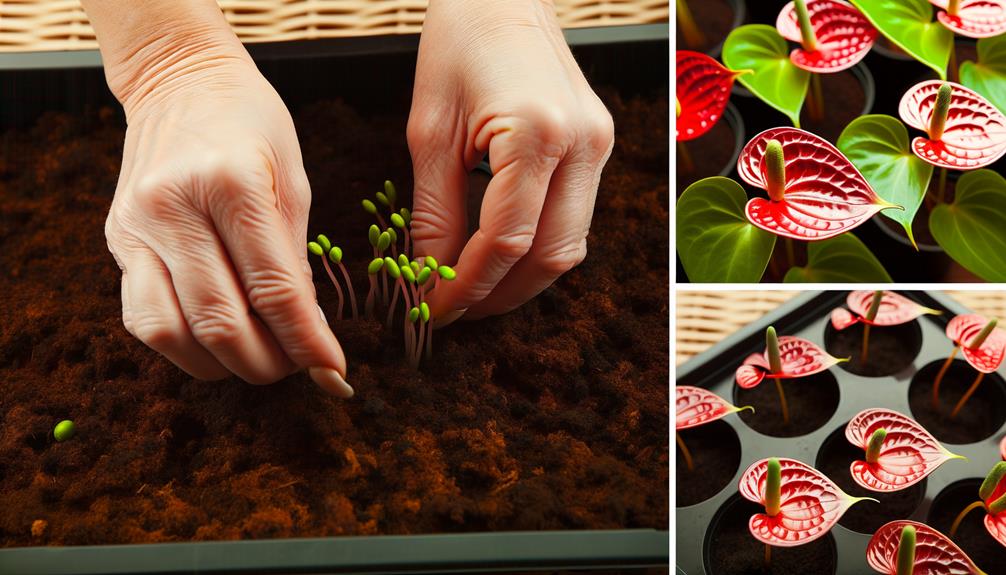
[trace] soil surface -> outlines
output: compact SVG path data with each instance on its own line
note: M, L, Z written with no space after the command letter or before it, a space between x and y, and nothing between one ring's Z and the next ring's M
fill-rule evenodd
M755 388L745 389L735 386L733 405L740 406L754 406L754 412L746 410L737 414L750 427L763 434L778 437L794 437L810 433L824 425L834 414L838 406L840 395L839 388L834 375L826 371L815 375L796 379L783 380L782 385L788 405L790 421L785 423L782 414L780 399L774 380L767 378Z
M968 388L972 385L979 373L962 359L955 359L946 373L940 385L938 407L934 409L931 402L934 381L945 360L934 361L920 369L913 378L909 388L909 402L913 418L942 442L953 444L973 443L991 437L1006 421L1006 387L1001 377L996 373L987 374L971 397L954 419L950 419L949 415Z
M416 372L406 367L399 329L388 334L374 321L331 322L346 351L355 398L345 402L326 396L302 373L270 386L256 387L237 381L196 382L127 334L120 319L120 273L105 246L103 223L117 181L124 127L111 110L80 118L48 114L31 130L5 133L0 164L0 513L0 546L119 543L531 529L666 528L669 510L668 203L667 96L625 101L611 91L602 94L615 119L619 138L602 177L585 262L531 302L506 316L450 326L434 337L434 359ZM321 102L294 113L314 196L309 233L326 233L343 248L358 289L366 285L368 216L357 207L391 178L408 204L412 185L404 112L365 118L339 102ZM336 296L316 260L315 279L321 305L333 321ZM77 436L59 444L50 439L53 426L63 418L76 421ZM46 526L31 534L37 519Z
M830 533L811 543L788 548L772 547L770 569L765 565L765 545L754 538L747 527L750 516L764 511L763 507L738 496L725 503L718 520L714 521L706 536L706 565L710 575L805 575L812 572L816 575L827 575L835 572L837 565L837 553L834 538ZM694 544L698 544L697 534Z
M838 367L852 373L868 377L877 377L895 374L912 365L921 348L922 342L922 332L916 320L897 326L871 326L867 345L868 351L865 363L862 357L862 347L865 324L857 323L841 331L837 330L829 323L825 331L825 347L828 353L837 358L850 358L849 361L839 363Z
M838 73L815 75L819 78L824 108L823 116L812 115L812 86L815 78L811 77L811 84L808 88L807 98L801 112L801 128L823 137L835 145L840 134L849 123L863 114L866 101L866 96L863 85L849 69Z
M739 148L735 132L725 119L721 118L710 131L696 139L684 142L677 142L676 148L678 173L676 180L676 187L678 196L691 184L706 177L720 175L724 169L735 169L730 163ZM686 163L683 157L682 148L688 156L692 169L686 169ZM744 146L742 141L739 146Z
M853 461L865 459L865 451L850 444L845 435L845 423L825 440L817 456L815 468L833 481L847 494L857 497L872 497L880 502L860 501L848 509L839 521L843 527L865 534L872 534L880 527L890 521L909 518L921 503L924 497L926 483L925 479L905 489L887 493L876 492L864 488L854 481L849 468Z
M682 507L697 504L714 496L731 483L739 467L741 456L740 443L737 434L731 426L722 421L716 421L705 425L677 432L685 444L692 457L694 469L688 470L680 446L676 451L676 507Z
M717 48L726 38L732 28L735 13L730 3L725 0L688 0L687 5L697 26L704 36L704 42L692 47L686 43L680 26L677 26L675 46L679 49L701 52L710 52Z
M995 573L1000 571L1006 563L1006 548L990 535L984 525L985 510L976 508L968 514L958 528L953 540L975 563L978 567L988 573ZM954 483L937 495L930 510L926 523L948 536L955 517L970 504L980 500L978 493L982 480L976 479Z

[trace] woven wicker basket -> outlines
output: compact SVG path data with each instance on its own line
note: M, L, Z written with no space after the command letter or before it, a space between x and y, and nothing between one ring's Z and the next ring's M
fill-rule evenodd
M219 0L220 5L234 30L243 42L270 42L358 36L418 33L421 29L427 0ZM93 31L78 0L0 0L0 52L19 52L92 49L97 47ZM660 23L669 21L669 0L555 0L557 15L564 28Z

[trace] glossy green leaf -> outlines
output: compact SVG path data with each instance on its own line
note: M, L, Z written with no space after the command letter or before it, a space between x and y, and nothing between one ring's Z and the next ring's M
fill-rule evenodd
M974 90L984 96L1002 112L1006 115L1006 33L995 37L979 39L977 43L978 62L964 61L960 67L960 80L962 84Z
M837 146L864 176L878 195L888 202L903 206L905 210L884 210L881 214L901 224L914 246L915 242L912 231L912 222L923 200L933 172L933 166L916 156L911 148L907 129L898 119L884 115L867 115L856 119L845 128L839 138Z
M937 72L941 79L946 79L946 71L954 36L952 32L934 18L933 5L927 0L850 0L884 36L914 58Z
M786 283L888 283L893 281L879 261L859 239L849 232L831 239L808 244L808 264L803 267L792 267L782 280Z
M1006 282L1006 236L1003 232L1006 228L1006 179L992 170L982 169L964 173L957 182L955 190L955 201L951 204L941 204L934 209L930 217L930 228L932 235L949 256L973 273L990 282Z
M753 225L746 218L744 208L748 198L742 187L730 178L710 177L694 183L683 192L676 205L676 246L687 276L693 282L721 282L754 283L759 282L767 266L775 244L776 236Z
M722 52L723 63L731 70L749 70L753 71L738 76L737 80L764 102L787 115L795 126L799 128L799 115L806 95L810 73L797 67L789 58L789 47L786 40L772 26L753 24L739 27L731 32L725 41Z

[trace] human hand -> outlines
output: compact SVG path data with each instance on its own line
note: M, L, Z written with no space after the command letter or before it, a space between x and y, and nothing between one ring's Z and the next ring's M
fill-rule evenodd
M434 316L467 308L466 319L504 313L529 300L583 260L600 174L613 145L613 124L610 114L592 91L568 49L550 2L539 0L432 0L426 14L420 45L412 107L408 125L408 141L413 161L415 185L412 231L416 255L432 255L442 262L456 262L457 280L441 284L430 297ZM466 214L467 174L488 152L494 174L482 203L478 230L469 239Z

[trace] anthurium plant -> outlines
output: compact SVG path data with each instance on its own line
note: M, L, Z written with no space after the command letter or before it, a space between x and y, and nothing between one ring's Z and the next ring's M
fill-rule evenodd
M896 520L883 525L872 536L867 546L866 557L868 565L877 572L886 575L987 575L950 538L926 524L908 520Z
M951 540L956 534L957 530L964 519L971 511L981 508L985 511L984 525L990 536L1006 547L1006 462L1001 461L992 467L979 489L979 500L965 507L956 517L951 527L949 534Z
M721 118L728 103L734 80L749 70L733 71L726 68L714 59L702 53L678 50L676 54L676 95L675 102L677 147L681 169L689 172L694 170L692 159L686 142L701 137L714 127Z
M954 419L978 388L984 376L997 370L1006 355L1006 332L996 327L997 318L989 319L976 314L965 314L954 317L946 326L946 336L954 342L955 346L939 371L934 381L931 401L934 409L938 409L940 405L939 393L941 382L957 353L961 352L966 360L978 373L977 377L950 412L949 417Z
M894 292L881 290L872 291L859 290L850 292L846 302L848 309L840 307L831 312L831 324L834 329L841 331L857 323L864 324L860 363L866 363L868 356L870 331L872 326L885 327L900 325L912 321L921 315L930 314L939 315L942 311L926 307Z
M697 427L720 419L731 414L746 410L755 411L752 406L737 407L709 391L702 388L691 386L675 386L676 421L676 441L689 471L694 470L694 462L691 454L680 434L681 430Z

